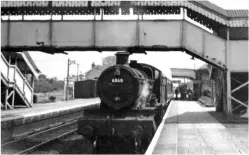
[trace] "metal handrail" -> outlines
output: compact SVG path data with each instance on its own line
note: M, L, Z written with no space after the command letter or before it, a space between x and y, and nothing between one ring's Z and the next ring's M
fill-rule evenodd
M3 55L1 54L1 55L2 60L7 64L5 65L9 65L9 64Z
M17 71L25 82L29 88L30 90L34 90L33 89L27 81L26 79L22 74L18 67L14 65L9 64L3 55L1 54L2 59L8 67L8 68L13 67L15 67Z
M29 88L30 90L34 90L32 88L26 79L22 74L18 67L14 66L16 67L16 70L20 75Z
M2 54L1 53L1 57L4 63L7 65L9 71L10 68L14 68L15 70L19 75L23 81L24 82L24 86L23 89L22 89L18 87L20 86L16 85L18 88L22 93L26 100L28 101L27 96L26 98L24 89L26 85L31 92L33 91L33 89L30 85L27 80L22 74L18 67L14 65L9 64L8 62ZM14 82L16 82L15 76L14 78ZM9 80L9 77L6 78ZM7 76L9 76L8 74ZM31 104L30 102L29 104Z

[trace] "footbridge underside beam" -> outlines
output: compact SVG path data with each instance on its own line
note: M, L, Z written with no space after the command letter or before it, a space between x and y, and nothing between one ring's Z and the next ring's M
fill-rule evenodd
M181 78L185 78L196 79L196 71L192 69L185 69L175 68L171 68L172 76L172 77Z
M75 21L57 21L49 20L47 21L2 21L1 30L1 50L11 51L36 50L52 53L67 51L103 50L121 50L133 47L141 47L145 50L162 51L181 50L185 50L192 54L220 67L226 68L226 59L225 54L228 47L230 52L230 64L229 66L231 71L244 71L248 70L248 40L239 40L234 41L230 40L227 48L227 41L185 20L173 20L141 21Z

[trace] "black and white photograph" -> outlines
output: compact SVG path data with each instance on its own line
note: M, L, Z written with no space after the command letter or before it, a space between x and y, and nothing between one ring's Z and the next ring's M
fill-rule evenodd
M1 0L1 58L0 62L1 96L1 154L133 154L156 155L247 155L249 150L248 139L248 131L249 49L248 34L249 18L249 0L91 0Z

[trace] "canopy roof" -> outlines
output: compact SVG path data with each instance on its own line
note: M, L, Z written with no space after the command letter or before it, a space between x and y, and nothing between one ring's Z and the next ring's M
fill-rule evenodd
M78 8L76 7L85 8L89 8L110 7L108 8L121 7L125 8L130 7L158 7L162 6L165 7L180 6L192 9L191 4L196 8L199 7L206 10L225 17L228 18L248 18L248 10L227 10L220 7L208 1L198 1L194 0L190 1L119 1L64 1L59 1L53 0L55 1L2 1L1 4L2 10L1 15L14 14L50 14L52 9L52 14L62 13L71 14L91 14L93 10L88 10L87 12L81 11L77 11L77 9L72 10L68 10L64 8ZM60 10L61 11L57 10L58 8L65 9L64 11ZM115 8L114 10L109 13L115 13ZM14 9L19 8L21 9Z

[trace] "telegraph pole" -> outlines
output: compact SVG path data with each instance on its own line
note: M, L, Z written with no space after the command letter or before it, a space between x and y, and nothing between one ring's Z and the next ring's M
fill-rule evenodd
M80 81L78 80L79 74L78 75L79 70L79 64L77 64L77 81Z
M70 59L68 57L68 63L67 76L67 80L66 93L66 102L68 99L68 93L69 89L68 91L69 85L69 71L70 63Z
M75 61L76 60L70 61L69 57L68 59L68 63L67 76L67 80L66 93L66 100L68 100L69 86L69 75L70 65L76 64Z

